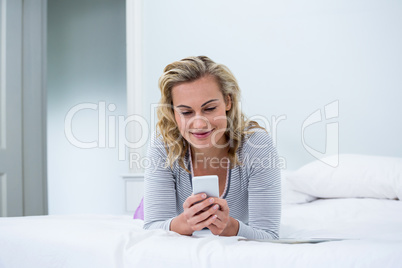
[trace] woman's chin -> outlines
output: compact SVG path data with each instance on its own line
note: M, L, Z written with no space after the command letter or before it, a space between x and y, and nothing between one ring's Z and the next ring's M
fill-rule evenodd
M193 142L190 143L193 148L199 149L203 150L201 149L208 149L214 147L209 143L203 143L191 141Z
M202 140L194 139L193 137L189 139L187 139L187 140L193 148L200 149L200 150L205 149L203 150L208 149L213 147L213 146L212 142L208 139L209 140Z
M208 139L209 140L195 140L192 138L186 140L189 141L190 141L190 145L194 148L201 150L204 150L216 148L221 148L226 146L221 146L215 142L212 141Z

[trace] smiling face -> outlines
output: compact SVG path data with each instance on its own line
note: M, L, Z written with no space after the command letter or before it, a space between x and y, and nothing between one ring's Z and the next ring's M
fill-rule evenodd
M215 147L222 147L226 142L225 133L227 125L226 111L230 110L231 106L231 101L229 96L225 102L224 97L216 80L213 76L209 75L191 82L185 82L178 84L172 88L172 98L173 102L175 119L181 134L191 145L198 149L209 149Z

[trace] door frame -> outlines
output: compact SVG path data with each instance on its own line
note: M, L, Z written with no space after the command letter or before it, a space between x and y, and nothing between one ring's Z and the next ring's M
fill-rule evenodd
M23 8L22 59L23 65L22 86L22 126L23 140L22 144L23 170L23 180L24 216L31 215L48 215L47 169L47 102L46 85L47 77L46 73L47 63L47 0L22 0L23 4Z
M1 32L0 41L1 65L0 74L2 78L0 90L2 94L1 113L0 123L2 124L0 136L0 145L5 151L5 155L18 155L15 161L10 161L5 165L16 165L13 176L2 176L1 183L1 216L14 216L43 215L48 214L47 181L47 163L46 110L47 104L46 89L47 0L0 0L1 10ZM13 133L6 129L7 125L13 123L13 129L18 133ZM7 140L10 141L12 136L13 146L7 146ZM17 107L11 115L10 105Z

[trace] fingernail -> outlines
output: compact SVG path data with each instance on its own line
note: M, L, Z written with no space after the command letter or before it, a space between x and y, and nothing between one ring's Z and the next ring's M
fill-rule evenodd
M212 197L209 201L211 202L209 203L213 203L214 201L214 199Z
M217 206L216 204L214 207L215 210L219 208L218 204Z
M202 194L202 198L206 198L206 194Z

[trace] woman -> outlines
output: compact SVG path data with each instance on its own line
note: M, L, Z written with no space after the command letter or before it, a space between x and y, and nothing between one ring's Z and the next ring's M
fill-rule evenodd
M161 98L158 113L157 133L152 139L147 153L151 164L145 171L144 222L144 229L160 228L173 231L183 235L191 235L195 231L207 228L215 235L228 236L240 236L252 239L278 239L281 212L280 183L280 169L272 165L278 162L276 150L268 133L255 122L246 120L239 107L240 92L236 79L226 66L214 62L206 56L186 58L168 65L159 80ZM219 179L219 197L207 197L204 193L192 194L192 176L217 175Z

